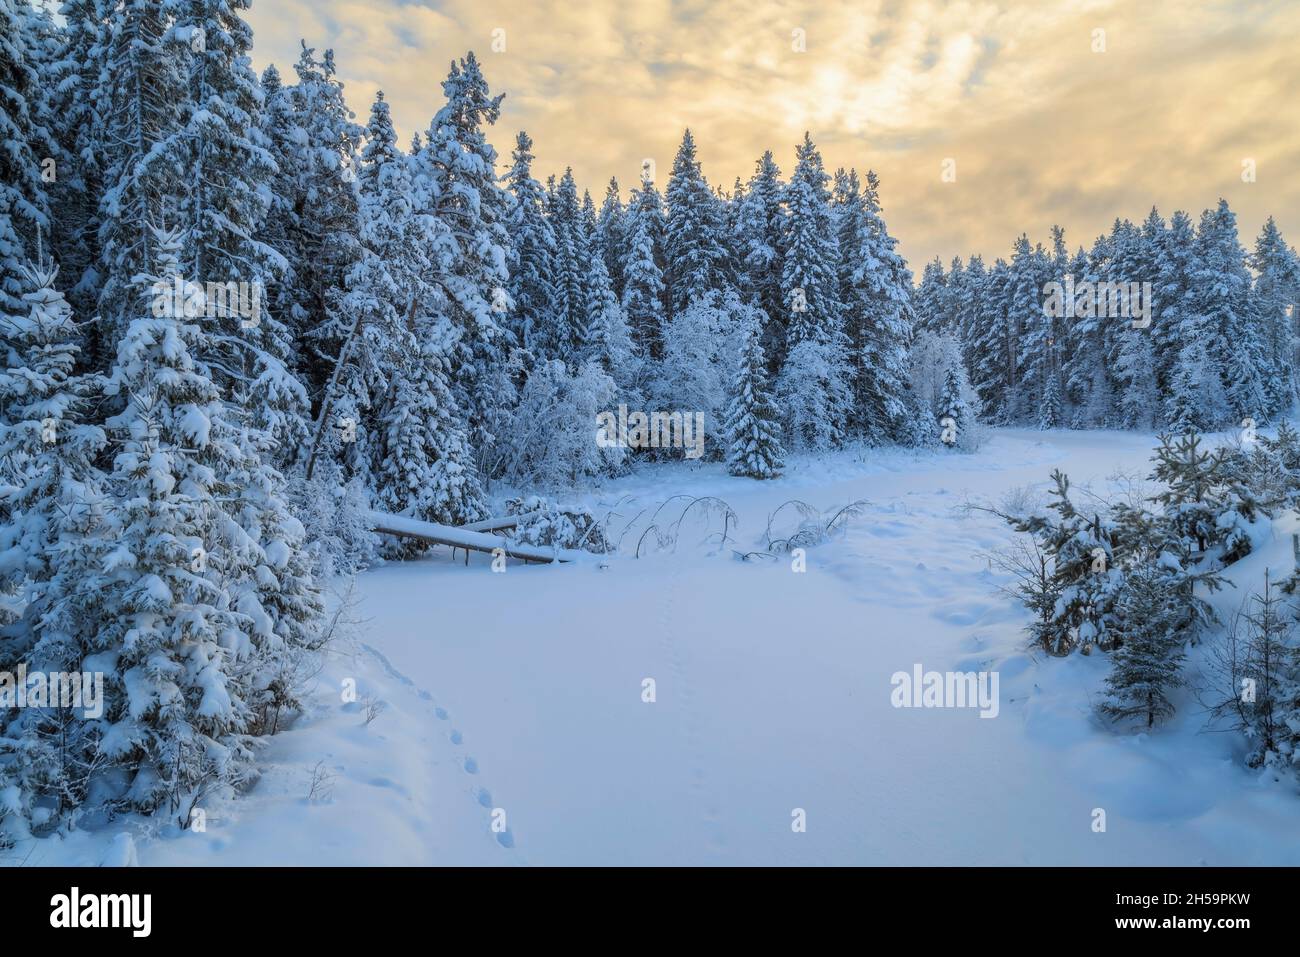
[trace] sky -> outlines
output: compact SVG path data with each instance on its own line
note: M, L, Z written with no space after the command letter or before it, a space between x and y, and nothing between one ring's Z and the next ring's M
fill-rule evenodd
M829 172L840 166L877 170L887 222L916 273L933 256L1006 256L1020 232L1047 244L1052 223L1064 225L1069 246L1088 245L1119 216L1140 221L1154 203L1167 216L1179 207L1197 214L1223 197L1234 207L1247 247L1271 213L1292 245L1300 243L1300 90L1300 2L1156 0L1020 0L946 3L935 0L708 0L255 0L247 16L255 32L254 63L259 70L274 61L290 82L302 37L318 49L333 48L350 106L363 124L376 90L384 91L403 142L427 124L442 102L441 83L452 59L474 50L494 91L507 93L491 137L504 173L517 129L533 136L538 179L568 167L599 204L611 175L627 188L651 158L662 190L684 129L692 129L705 177L730 189L737 176L747 180L766 148L788 176L805 129L820 147Z

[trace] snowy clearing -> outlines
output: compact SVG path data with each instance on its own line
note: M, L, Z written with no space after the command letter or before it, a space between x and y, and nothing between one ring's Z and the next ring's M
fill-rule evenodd
M652 864L1298 864L1300 845L1277 840L1295 818L1297 795L1243 768L1235 735L1208 733L1193 691L1204 645L1188 658L1193 687L1179 689L1177 717L1151 735L1122 733L1099 721L1091 711L1108 665L1105 654L1049 659L1026 652L1021 608L996 591L1001 581L979 555L1012 537L994 517L960 508L968 500L998 501L1018 485L1042 486L1054 466L1099 489L1120 474L1146 475L1153 438L1132 433L1001 430L975 455L878 451L790 463L788 478L766 484L727 476L720 465L685 463L652 467L603 489L589 504L616 503L627 520L676 493L717 495L740 516L734 546L716 548L717 522L685 526L674 551L630 558L644 519L625 537L622 556L567 565L511 565L494 575L489 554L452 562L449 552L369 571L357 580L363 629L353 650L335 649L316 678L310 714L268 742L261 782L242 799L208 810L207 831L182 833L129 818L102 831L18 845L6 864L98 863L124 855L122 832L133 834L140 864ZM794 496L823 509L866 498L868 507L836 538L807 552L807 573L793 573L790 559L741 563L732 553L758 547L769 513ZM893 708L890 675L918 664L927 670L996 671L1001 679L997 717L987 721L974 709ZM1221 609L1235 607L1268 567L1290 573L1292 519L1229 573L1236 584L1214 598ZM358 702L341 703L339 689L348 677L356 680ZM1107 812L1106 833L1091 829L1095 808ZM806 833L791 830L796 808L806 812ZM642 701L645 678L655 681L655 702Z

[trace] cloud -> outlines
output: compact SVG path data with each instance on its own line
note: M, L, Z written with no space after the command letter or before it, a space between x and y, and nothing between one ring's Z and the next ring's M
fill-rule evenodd
M1292 242L1300 238L1300 182L1295 175L1300 136L1291 120L1300 69L1288 39L1300 33L1300 6L1268 3L1126 3L1098 0L792 2L788 0L643 0L634 3L474 0L441 3L380 0L260 0L250 13L258 68L275 60L289 78L300 35L319 48L333 47L352 108L364 119L376 89L383 88L404 138L425 127L438 107L448 63L471 48L480 55L493 88L508 93L493 141L504 156L521 127L534 136L540 175L570 167L598 199L610 175L631 184L644 157L666 172L685 126L693 129L709 181L729 187L770 147L787 173L803 129L811 130L829 166L873 167L880 175L888 220L915 269L934 255L1005 255L1022 230L1044 241L1051 223L1064 224L1070 245L1087 245L1118 216L1140 219L1152 205L1198 211L1224 195L1238 211L1246 241L1271 212ZM949 157L957 163L957 182L941 182L941 163ZM1249 157L1257 163L1257 182L1241 182L1241 163ZM493 30L504 30L505 50L492 52Z

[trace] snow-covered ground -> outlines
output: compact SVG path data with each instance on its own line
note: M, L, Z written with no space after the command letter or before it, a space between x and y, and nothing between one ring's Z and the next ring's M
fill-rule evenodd
M1005 581L980 555L1012 538L998 519L961 508L966 501L1000 502L1016 486L1043 486L1053 466L1100 490L1121 475L1145 476L1153 439L1129 433L998 430L976 455L870 451L790 464L786 479L766 484L730 477L717 465L684 462L648 468L586 499L617 510L623 555L562 566L513 564L498 575L486 554L453 560L444 549L422 561L384 566L360 576L356 643L336 648L313 683L308 714L265 747L261 782L238 801L209 808L205 832L149 831L139 822L19 846L4 863L92 863L123 858L126 831L142 864L1298 864L1300 843L1277 838L1294 831L1300 796L1243 768L1235 736L1208 732L1194 692L1203 648L1192 653L1176 719L1153 734L1122 733L1098 721L1092 710L1108 666L1104 655L1046 659L1025 650L1023 609L997 590ZM742 562L733 553L759 547L769 513L792 497L826 509L864 498L869 503L838 537L807 551L807 572L793 572L791 560ZM892 674L926 669L998 672L999 714L988 720L973 709L905 709L891 706ZM718 521L687 521L674 549L631 557L651 511L680 493L719 496L740 516L730 544L718 549ZM1290 572L1292 518L1276 521L1269 542L1231 572L1235 583L1215 600L1228 610L1262 579L1264 567ZM356 681L358 702L342 701L345 680ZM1106 832L1093 831L1096 808L1106 811ZM655 680L655 701L642 700L646 678ZM796 808L806 815L806 831L791 828ZM366 700L383 703L367 723ZM313 775L327 778L309 801ZM675 519L685 499L660 513Z

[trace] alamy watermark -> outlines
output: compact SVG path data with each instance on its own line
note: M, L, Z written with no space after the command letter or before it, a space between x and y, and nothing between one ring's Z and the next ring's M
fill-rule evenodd
M97 719L103 715L103 694L104 672L58 672L28 671L27 664L19 664L16 673L0 670L0 709L17 708L70 708L82 710L86 719Z
M923 666L917 662L911 672L897 671L891 676L891 705L896 708L979 708L981 718L996 718L1000 710L998 672L952 672L924 671Z
M264 295L263 284L259 281L239 281L196 283L187 281L177 274L165 279L160 279L152 284L152 312L155 317L197 318L238 317L242 328L250 329L259 326Z
M704 447L704 413L700 411L690 412L629 412L626 404L620 404L617 414L611 411L598 412L596 416L596 445L601 448L613 447L638 449L653 448L670 448L683 449L685 459L697 459L702 455Z
M1131 318L1133 328L1148 328L1153 314L1152 286L1151 282L1083 282L1076 284L1072 275L1066 275L1064 283L1052 281L1045 284L1042 291L1046 298L1043 305L1045 315L1055 318Z

